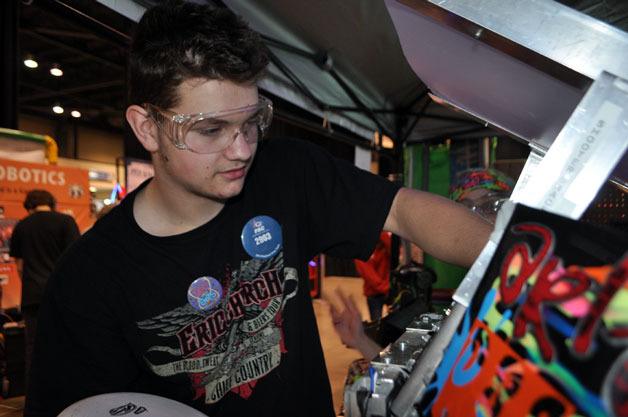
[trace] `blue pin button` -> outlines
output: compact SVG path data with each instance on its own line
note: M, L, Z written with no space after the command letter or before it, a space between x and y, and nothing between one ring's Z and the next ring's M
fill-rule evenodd
M212 309L220 303L223 295L223 290L219 281L212 277L208 276L204 276L196 279L190 285L187 295L188 301L193 308L198 311L207 311Z
M241 235L241 239L244 249L251 257L259 259L267 259L272 257L278 253L282 246L282 236L281 227L278 222L268 216L256 216L248 221L243 228Z

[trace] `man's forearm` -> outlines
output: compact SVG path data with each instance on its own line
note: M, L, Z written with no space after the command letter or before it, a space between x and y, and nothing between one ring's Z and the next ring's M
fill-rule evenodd
M415 190L405 188L400 190L396 197L385 225L386 229L416 244L424 251L442 260L466 267L471 266L488 240L493 226L464 206L440 196Z

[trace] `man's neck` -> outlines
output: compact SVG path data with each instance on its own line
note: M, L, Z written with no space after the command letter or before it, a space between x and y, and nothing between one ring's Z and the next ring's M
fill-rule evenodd
M194 195L189 192L163 183L154 178L144 189L139 192L134 201L133 214L138 225L149 234L157 236L169 236L184 233L205 224L218 215L224 206L224 202L219 202L202 196Z
M37 212L49 211L52 211L51 207L50 207L47 205L39 205L29 211L32 213Z

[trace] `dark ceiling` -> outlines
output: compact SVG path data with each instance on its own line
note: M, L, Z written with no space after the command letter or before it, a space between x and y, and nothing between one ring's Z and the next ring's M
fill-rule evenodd
M628 31L628 2L625 0L555 0L558 2L573 8L593 17L599 20L601 20L624 31Z
M29 53L39 61L39 68L30 69L20 64L19 79L19 112L27 114L32 114L56 120L70 119L70 111L75 109L81 112L81 123L108 130L123 132L123 112L126 101L125 75L126 57L130 34L135 23L93 0L21 0L19 14L19 47L20 61ZM624 0L559 0L563 4L575 8L624 30L628 30L628 2ZM62 77L53 77L48 70L57 63L65 73ZM63 115L57 115L52 112L52 106L58 102L66 109ZM146 7L159 2L152 0L135 0Z
M75 109L81 112L81 121L100 128L119 130L123 127L122 112L125 107L125 96L126 58L128 46L128 36L134 23L95 1L66 2L34 0L21 2L19 13L19 46L21 61L30 53L38 62L40 67L33 69L20 65L18 101L20 112L58 119L70 117L70 111ZM65 110L64 114L58 116L51 112L52 106L58 102ZM57 77L50 74L49 69L56 64L63 70L63 76Z

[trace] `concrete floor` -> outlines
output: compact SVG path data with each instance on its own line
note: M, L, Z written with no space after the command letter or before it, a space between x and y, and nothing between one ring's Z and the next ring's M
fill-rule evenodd
M325 277L322 284L323 298L314 300L314 307L320 336L333 395L334 408L338 413L343 399L343 388L349 365L353 360L363 357L358 351L347 348L342 344L333 327L326 298L333 297L336 288L340 287L344 293L353 297L360 310L363 319L368 319L368 307L362 289L363 282L361 278L345 277Z
M0 398L0 417L23 417L23 411L24 397L13 397L15 398L4 399Z
M341 287L345 294L353 296L361 311L363 318L368 318L368 310L365 298L362 294L362 282L361 278L337 277L325 277L322 282L323 298L314 300L314 307L320 335L333 394L334 408L338 413L343 397L343 387L349 363L362 356L356 351L345 347L335 333L330 317L328 304L325 299L333 296L337 287ZM7 399L0 399L0 417L23 417L24 396Z

